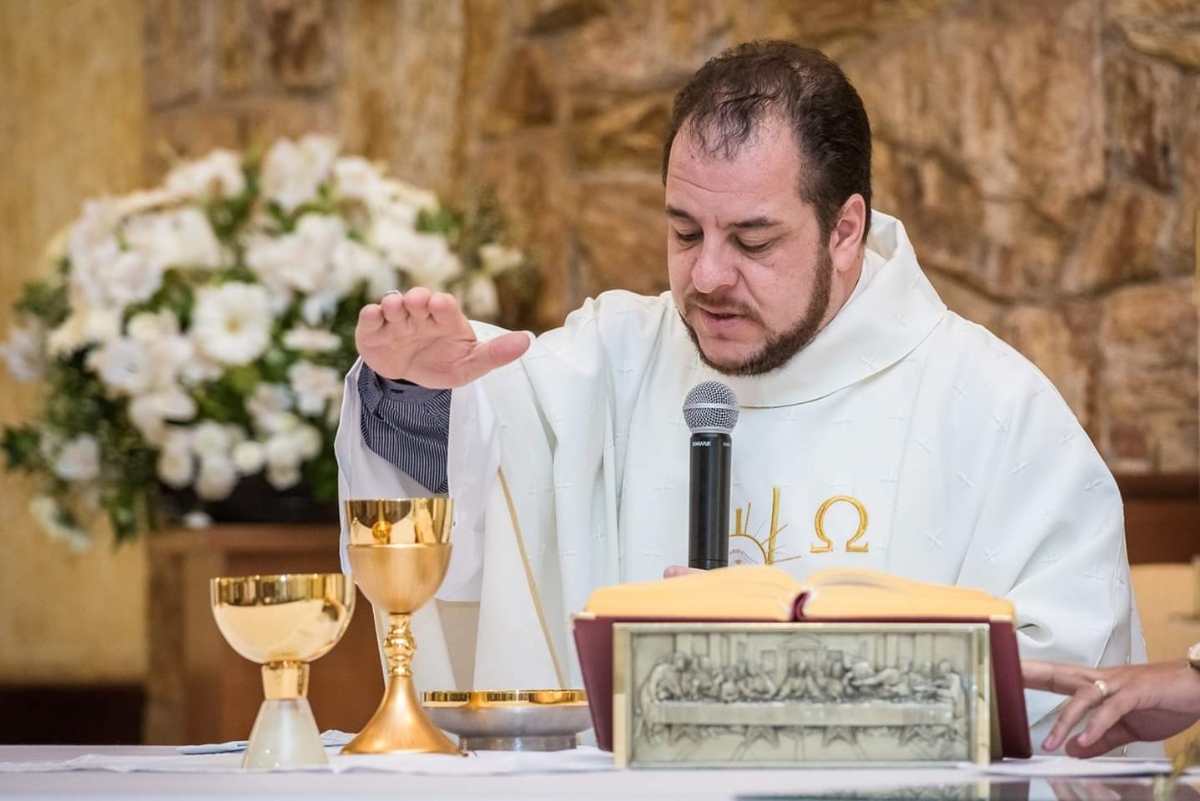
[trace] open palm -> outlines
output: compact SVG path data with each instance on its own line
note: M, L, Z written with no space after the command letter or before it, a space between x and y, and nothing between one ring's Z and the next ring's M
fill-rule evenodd
M391 379L402 379L432 389L452 389L465 385L518 358L529 348L530 338L522 333L509 333L485 342L479 341L455 298L446 293L433 293L423 288L414 288L403 294L395 293L385 296L379 304L369 304L361 310L355 334L357 351L364 362L378 375Z

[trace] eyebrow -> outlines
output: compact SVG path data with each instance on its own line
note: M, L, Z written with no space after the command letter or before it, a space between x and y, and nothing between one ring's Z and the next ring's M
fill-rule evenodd
M726 227L741 230L748 230L769 228L781 225L781 221L762 216L729 223ZM666 206L666 213L668 217L696 224L695 218L684 210L670 206Z

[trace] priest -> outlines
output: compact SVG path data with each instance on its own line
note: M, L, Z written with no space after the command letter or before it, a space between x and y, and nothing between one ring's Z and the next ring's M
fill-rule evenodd
M536 337L467 321L453 297L415 288L363 308L356 333L360 359L348 376L337 446L342 497L395 497L447 492L455 499L454 555L438 598L479 603L472 682L475 688L581 686L569 620L598 586L660 578L668 567L686 563L690 434L680 410L688 390L703 380L718 379L734 389L741 409L733 447L733 562L776 564L801 578L820 568L852 565L925 581L982 588L1015 604L1023 657L1093 666L1117 665L1142 656L1125 550L1121 501L1113 477L1064 401L1037 368L989 332L949 311L923 273L901 221L871 209L871 133L862 101L839 67L817 51L775 41L739 46L704 65L676 98L663 164L670 292L651 298L614 290L587 302L558 329ZM455 686L436 607L430 605L417 620L417 678L427 689ZM1046 717L1059 701L1033 690L1027 698L1031 723Z

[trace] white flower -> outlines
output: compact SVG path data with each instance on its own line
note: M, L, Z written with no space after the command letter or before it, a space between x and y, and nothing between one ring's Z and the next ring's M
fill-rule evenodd
M287 385L262 383L257 386L252 396L247 402L247 409L258 426L263 419L276 416L288 411L292 408L293 399L291 390Z
M491 319L499 313L499 299L495 284L489 276L484 274L477 274L470 279L462 293L461 302L466 313L471 316L478 319Z
M267 292L263 287L246 283L232 282L215 287L202 288L197 293L191 332L193 341L201 352L219 362L232 365L246 365L263 354L269 345L272 321Z
M203 500L210 501L222 500L230 495L239 478L237 470L232 460L227 457L201 458L200 470L195 483L195 490L198 497Z
M377 220L372 229L372 239L392 263L407 273L416 285L438 290L461 272L461 265L456 255L452 252L446 239L440 235L421 233L411 229Z
M298 484L301 479L301 472L299 467L295 466L283 466L269 465L267 469L267 479L269 484L276 489L281 490L286 490Z
M518 250L506 247L496 243L489 243L480 247L479 254L483 270L490 276L497 276L521 264L524 259L523 254Z
M289 434L295 441L298 453L303 461L308 461L318 456L322 449L323 439L321 432L318 428L310 425L304 425Z
M53 357L68 355L90 344L104 343L120 336L121 326L121 310L89 305L85 302L81 301L73 304L73 310L69 317L57 328L49 334L47 341L47 350Z
M345 391L345 386L343 381L336 394L331 398L325 420L328 426L336 427L339 426Z
M193 357L180 367L179 376L181 383L188 386L195 386L218 379L223 375L224 369L221 365L211 358L204 354L196 353L194 344L189 338L188 342L194 353Z
M137 191L118 198L114 200L115 209L122 218L127 218L151 210L177 203L183 199L181 193L169 188L159 188L145 191Z
M236 445L233 450L232 457L235 465L241 475L249 475L257 473L262 470L266 460L266 452L262 443L252 440L247 440Z
M160 451L157 467L158 476L168 486L179 489L189 485L195 476L195 461L193 457L190 432L185 429L174 428L167 434Z
M156 312L141 312L131 317L126 327L126 331L130 338L148 344L178 335L180 331L179 319L169 308Z
M86 303L100 307L113 307L118 312L128 305L149 299L162 286L163 268L161 263L137 251L122 250L116 239L110 239L83 254L72 255L70 282L74 294L82 297Z
M184 515L181 520L182 523L187 529L198 530L206 529L212 526L213 521L210 515L200 511L193 511Z
M338 371L330 367L318 366L308 362L300 361L289 367L288 376L296 398L297 408L301 414L315 416L324 414L330 400L334 398L342 384L342 379Z
M227 458L233 445L228 427L212 420L206 420L193 427L191 435L192 450L203 460L214 460L222 458Z
M357 264L346 264L345 256L338 255L349 240L345 224L339 217L310 213L300 217L294 233L275 239L264 236L253 237L247 245L246 262L272 294L274 307L279 311L290 305L295 294L306 296L303 305L303 315L310 324L315 324L324 316L334 311L338 302L361 280L354 270Z
M154 382L154 371L147 348L142 343L123 337L108 342L87 354L86 365L97 374L106 386L117 394L137 395L150 389Z
M392 202L388 205L394 209L398 204L416 211L436 212L440 205L436 195L432 192L395 179L385 179L389 197Z
M72 524L55 499L45 495L37 495L31 500L29 508L32 516L51 539L63 542L76 552L83 552L91 547L91 540L84 531Z
M281 139L269 151L263 163L262 174L262 191L265 196L276 201L288 213L304 203L315 199L320 184L328 178L332 170L338 147L336 142L330 138L318 136L306 136L297 143L287 139Z
M83 203L81 215L71 227L68 237L67 252L74 266L87 259L90 253L95 249L115 242L115 236L123 215L118 201L111 198L101 198Z
M76 482L90 481L98 477L100 472L100 448L95 438L89 435L82 435L65 443L59 452L53 467L55 474L64 480Z
M227 198L239 195L245 190L245 179L239 155L232 151L217 148L204 158L183 164L172 170L166 178L166 188L190 198L206 200L217 198Z
M360 201L369 206L373 206L388 201L390 195L389 186L378 167L366 159L357 156L338 158L333 165L333 175L339 193L342 197Z
M191 420L197 414L197 407L194 399L177 386L140 395L134 398L129 404L129 414L131 422L150 445L161 445L168 432L167 421L184 422Z
M42 325L35 319L30 318L24 325L10 327L10 338L0 346L0 350L6 361L10 372L17 380L25 382L40 380L44 373L45 361L43 346L45 335Z
M309 353L324 353L336 351L341 345L341 338L329 331L305 327L297 327L286 332L282 338L283 345L292 350Z
M145 350L151 363L152 379L152 387L173 392L179 391L176 381L178 376L195 361L195 346L189 338L181 334L179 320L171 310L163 310L158 312L143 312L133 316L127 324L128 338L140 344Z
M197 267L211 269L219 267L222 262L221 246L206 216L198 208L188 207L178 210L135 217L125 225L124 237L130 252L135 253L160 271L174 267Z
M298 467L302 459L299 440L289 434L278 434L267 440L264 447L265 463L270 467L289 468Z
M294 486L301 480L300 466L303 460L319 453L320 445L320 432L310 426L301 426L290 431L272 436L265 444L265 454L267 469L267 479L271 486L281 490ZM315 451L313 442L315 433Z
M338 284L345 287L347 292L361 283L365 283L369 297L379 298L386 292L397 287L397 269L376 252L352 240L347 239L339 243L333 254L333 265Z

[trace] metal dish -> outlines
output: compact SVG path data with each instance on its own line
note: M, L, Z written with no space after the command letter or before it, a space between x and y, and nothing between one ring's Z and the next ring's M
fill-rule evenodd
M505 691L471 691L427 692L423 694L423 705L430 719L442 729L460 737L460 747L466 750L550 751L565 750L577 747L579 734L591 728L591 719L585 691L580 690L509 690Z

